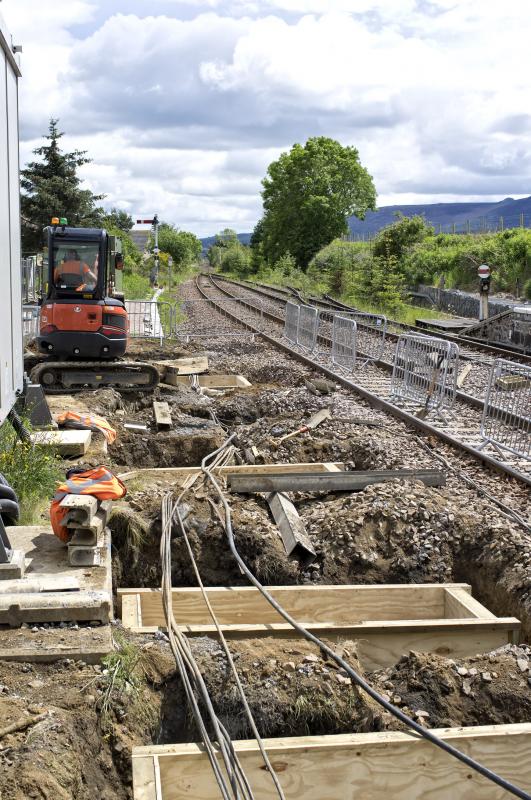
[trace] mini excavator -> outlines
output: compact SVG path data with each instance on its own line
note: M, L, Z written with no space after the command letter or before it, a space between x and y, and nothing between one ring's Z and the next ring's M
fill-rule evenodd
M102 229L68 227L66 219L54 217L51 225L44 229L47 247L48 279L40 311L40 331L37 341L40 356L48 356L31 370L30 380L41 385L46 393L76 392L86 388L112 387L124 391L152 391L160 379L156 368L148 363L119 361L126 351L128 335L128 317L123 295L116 290L117 272L123 268L121 241Z

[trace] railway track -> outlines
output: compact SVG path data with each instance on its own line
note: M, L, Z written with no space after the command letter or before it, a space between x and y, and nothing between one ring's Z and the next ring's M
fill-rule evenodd
M530 364L531 360L528 356L518 354L499 348L488 348L496 352L489 355L482 354L483 346L471 344L465 339L465 345L461 344L463 338L446 336L446 340L453 341L459 345L459 375L465 370L466 391L459 389L456 394L460 400L482 411L492 364L496 358L504 358L517 364ZM251 297L255 294L265 299L269 306L269 313L275 314L276 309L283 309L290 296L281 296L276 289L272 292L261 288L256 289L247 282L245 284L222 277L216 277L216 280L222 280L239 287ZM393 363L396 345L400 334L388 330L386 332L381 358L374 360L376 364L391 373L393 369ZM346 313L352 313L354 309L339 303L337 308L329 305L328 310L322 313L322 327L325 334L322 343L331 338L331 328L333 316L344 309ZM381 335L369 326L365 326L357 320L358 330L362 332L365 342L376 339ZM418 332L426 335L426 330L405 326L403 332ZM290 297L298 302L306 302L298 292ZM310 302L315 306L319 301L313 297ZM363 343L359 349L363 352Z
M483 353L490 358L489 363L495 358L503 358L526 364L531 364L531 355L520 353L514 350L500 346L490 344L471 338L461 336L437 330L432 330L422 327L403 323L396 320L388 319L387 338L395 342L402 333L416 333L424 335L433 335L445 340L453 342L459 346L461 355L464 360L478 360L478 353ZM252 290L255 286L263 295L285 301L295 298L299 302L313 305L325 311L337 313L336 311L355 312L360 310L327 295L320 297L311 296L304 298L300 291L293 287L275 287L265 284L248 281L240 282ZM224 277L222 279L230 282L239 283Z
M233 292L219 284L223 282L217 277L203 275L197 281L197 289L200 295L237 324L245 326L303 363L320 371L332 379L362 396L374 407L380 409L420 431L439 438L451 446L467 453L484 464L531 486L531 461L508 452L502 456L492 445L486 445L480 435L481 412L483 403L480 397L459 392L452 413L443 419L438 418L427 421L416 416L414 407L400 407L389 402L392 364L383 360L367 365L356 374L356 381L331 368L331 340L326 336L318 335L318 355L306 355L289 346L283 338L284 317L277 311L267 310L254 303L252 290L231 281ZM223 309L223 299L229 299L247 310L245 322L234 310Z

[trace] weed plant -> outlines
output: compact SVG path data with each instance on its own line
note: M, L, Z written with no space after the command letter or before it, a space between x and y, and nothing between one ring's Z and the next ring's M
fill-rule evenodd
M0 427L0 471L17 494L20 504L20 515L19 524L31 524L37 522L45 504L50 501L55 491L57 483L64 475L60 467L61 461L51 447L21 442L10 423L6 420Z

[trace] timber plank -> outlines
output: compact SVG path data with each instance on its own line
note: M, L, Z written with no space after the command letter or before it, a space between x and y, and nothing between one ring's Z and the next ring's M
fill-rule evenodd
M217 467L212 470L215 474L226 475L231 473L238 474L257 474L284 473L289 474L303 471L307 473L321 473L344 470L344 462L312 462L308 463L261 464L230 465L221 467ZM118 476L121 480L128 480L149 475L157 476L167 474L173 478L186 478L190 475L196 475L201 473L201 467L160 467L158 468L145 468L123 473Z
M418 619L445 618L445 589L450 588L470 590L468 584L400 584L366 585L312 585L274 586L266 587L277 601L291 614L302 622L354 623L364 620L387 620L411 618L413 611ZM221 624L237 624L251 622L265 624L284 621L254 586L237 587L207 587L208 597ZM211 620L200 589L196 587L181 587L172 589L173 610L177 621L181 624L210 624ZM144 588L119 588L117 597L123 601L128 596L138 598L141 610L141 617L144 625L164 625L164 618L161 590Z
M445 592L445 617L449 618L456 617L466 617L489 618L494 619L495 615L487 609L467 592L459 588L448 588Z
M397 800L505 800L507 793L419 736L401 732L377 732L264 740L265 747L279 778L287 800ZM145 760L158 759L160 771L161 800L218 800L219 789L202 746L195 744L174 745L133 748L133 782L136 800L155 800L156 795L135 793L146 773ZM531 791L531 723L437 729L433 732L526 791ZM257 800L270 800L273 791L271 777L265 769L255 741L235 741L234 746Z
M520 622L514 618L497 618L473 600L469 612L463 604L469 596L467 585L417 585L353 586L309 586L269 587L270 593L285 609L310 631L322 637L335 640L354 639L358 640L358 654L364 667L374 669L392 664L411 650L436 653L450 657L467 657L518 641ZM208 596L225 636L231 640L266 637L296 637L296 633L253 586L228 588L207 588ZM151 633L165 625L161 590L137 589L122 589L117 591L122 603L123 624L137 633ZM174 617L184 633L193 636L216 636L217 632L199 589L183 588L172 591ZM454 591L460 600L450 599L455 604L447 608L447 591ZM454 614L459 610L460 618L443 618L447 610ZM413 608L418 616L414 619L410 617Z

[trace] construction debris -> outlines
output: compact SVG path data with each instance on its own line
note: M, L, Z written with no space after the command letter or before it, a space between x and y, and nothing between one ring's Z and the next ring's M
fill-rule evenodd
M158 430L169 430L172 426L172 420L170 408L168 402L153 401L153 409L156 425Z
M316 557L316 553L308 537L305 526L292 502L284 494L276 492L268 495L267 500L273 516L280 532L287 554L297 557L303 566L308 566Z
M422 481L426 486L445 486L445 475L443 471L436 469L400 469L398 470L374 470L356 472L318 473L302 473L288 474L282 473L263 475L229 474L228 481L230 489L237 493L274 492L284 492L288 491L299 492L350 492L361 491L369 485L385 481L405 479Z

